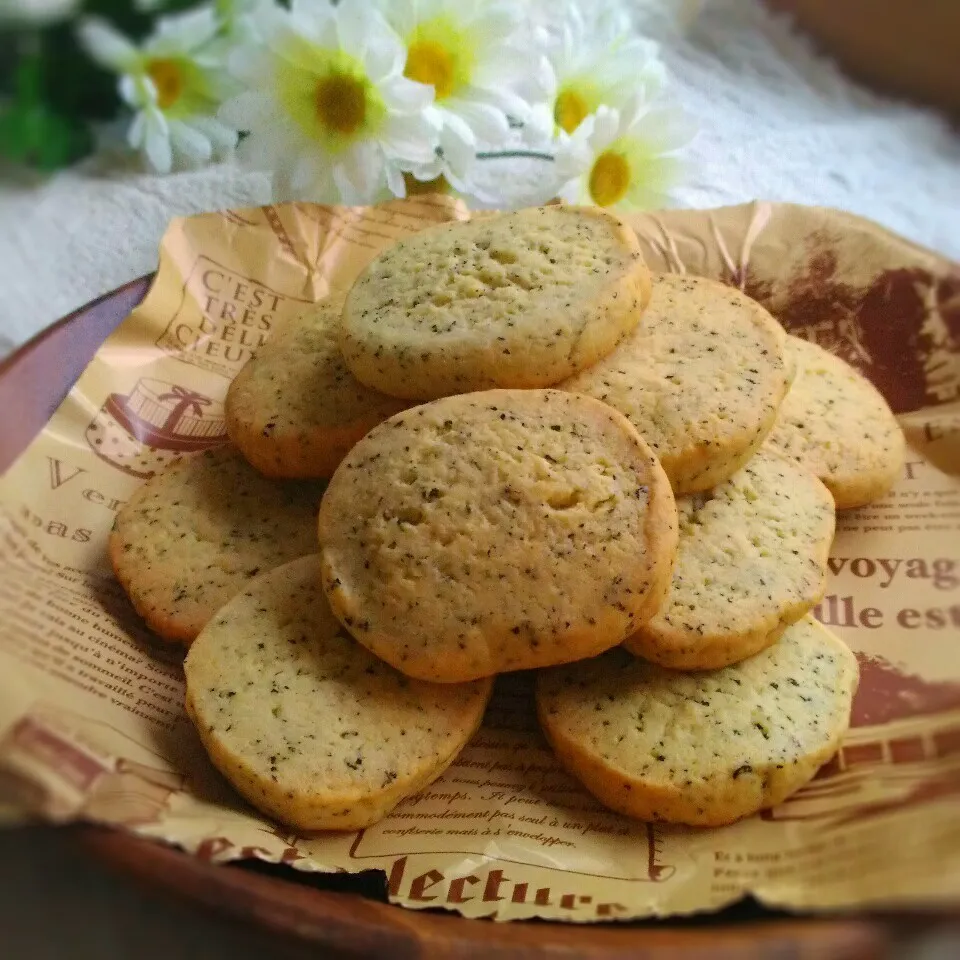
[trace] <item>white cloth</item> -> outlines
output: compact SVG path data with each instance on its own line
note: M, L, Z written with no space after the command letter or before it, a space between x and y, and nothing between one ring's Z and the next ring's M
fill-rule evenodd
M865 215L916 241L960 260L960 137L934 112L888 100L863 90L812 51L809 44L753 0L711 0L685 37L660 28L676 97L697 120L701 133L690 149L687 176L676 194L677 205L707 207L761 198L840 207ZM101 156L42 184L6 183L0 190L0 354L85 302L155 267L159 240L170 217L193 212L268 202L271 191L266 177L225 165L162 177L146 175Z

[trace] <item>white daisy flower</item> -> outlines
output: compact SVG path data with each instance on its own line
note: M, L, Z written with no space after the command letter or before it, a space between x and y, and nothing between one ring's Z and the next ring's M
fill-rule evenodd
M100 18L87 18L79 27L79 39L94 60L121 75L119 90L121 97L135 114L127 136L129 144L143 153L153 169L160 173L169 173L175 162L196 165L228 153L236 143L237 133L215 117L220 104L235 88L225 68L223 50L216 40L219 24L212 7L203 7L185 14L162 18L151 36L139 47Z
M557 178L563 184L558 193L564 200L607 207L645 209L663 206L669 198L669 191L679 174L680 166L675 154L692 139L693 128L679 109L652 108L639 97L633 97L621 110L602 106L591 116L585 119L559 147L555 161Z
M547 115L541 109L536 119L536 130L549 126L559 135L572 134L584 120L602 106L621 108L629 97L641 95L649 99L661 89L665 80L665 68L659 57L659 44L634 33L629 16L620 3L598 3L585 10L581 4L567 0L547 48L549 67L546 93Z
M376 12L355 1L333 6L326 0L293 0L289 11L276 7L258 9L253 15L259 40L239 47L230 57L231 70L245 83L246 91L222 106L220 117L248 134L238 153L248 164L274 172L277 195L333 203L361 204L373 202L386 188L395 196L404 196L403 171L434 159L439 124L425 112L433 98L432 88L403 76L404 51L400 41Z
M435 98L431 111L441 125L439 154L413 170L419 180L431 180L441 175L460 192L470 193L469 174L479 145L500 145L507 139L511 121L524 122L531 111L523 88L547 66L535 43L531 52L530 37L522 31L524 24L522 4L500 0L380 0L380 7L405 47L404 74L410 79L432 86Z
M226 43L234 44L254 42L258 37L256 26L256 15L259 10L268 6L272 6L275 0L214 0L214 6L221 25L223 37Z

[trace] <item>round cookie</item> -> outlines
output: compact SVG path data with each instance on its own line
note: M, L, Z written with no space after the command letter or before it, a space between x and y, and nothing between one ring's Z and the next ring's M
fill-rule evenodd
M226 397L226 427L231 440L254 467L267 476L300 478L329 477L348 450L375 425L407 406L404 402L372 390L359 383L348 370L338 346L342 300L325 300L290 322L264 345L233 380Z
M496 673L576 660L617 645L659 607L669 582L677 538L675 502L657 460L625 418L599 401L554 390L502 390L448 397L399 414L372 430L344 459L331 481L320 508L319 529L324 581L333 611L360 642L384 660L411 676L441 682L459 682Z
M165 639L191 642L212 615L232 596L260 572L316 550L315 521L323 485L318 483L273 481L259 475L233 447L221 447L175 461L142 485L118 511L109 540L109 554L116 576L149 627Z
M656 453L677 494L708 490L732 474L752 456L772 427L779 406L787 390L789 372L784 359L784 331L764 308L737 290L706 278L666 273L655 277L651 299L639 325L614 351L590 369L561 384L559 388L597 397L624 413Z
M553 385L603 358L636 325L650 294L650 278L634 232L615 216L596 208L549 206L435 228L403 240L381 253L356 281L345 302L340 346L349 368L363 384L399 397L423 400L495 387L534 388Z
M492 690L490 679L459 685L437 685L410 680L370 654L347 634L330 611L320 584L318 557L303 557L258 577L221 609L195 640L185 661L188 712L213 763L246 799L263 812L297 830L362 829L381 819L402 799L415 793L437 778L465 745L479 725Z
M801 464L820 478L833 495L837 510L865 505L890 491L903 468L905 449L903 433L885 400L872 384L842 359L805 339L789 336L787 347L797 366L797 376L780 409L769 442L772 447Z
M786 626L806 614L822 598L826 584L827 561L835 530L834 504L830 493L815 476L764 446L742 469L708 493L678 499L680 526L678 553L668 594L660 610L624 643L631 652L666 667L689 670L716 669L741 661L774 642Z
M638 660L619 648L587 662L545 671L538 677L537 704L541 727L563 766L607 807L638 819L704 826L720 826L778 804L810 780L835 753L849 724L851 706L858 680L857 661L845 644L808 615L788 628L778 642L745 661L717 671L680 673Z

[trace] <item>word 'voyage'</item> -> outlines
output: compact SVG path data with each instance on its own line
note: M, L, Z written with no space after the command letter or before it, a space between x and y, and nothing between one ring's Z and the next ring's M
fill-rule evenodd
M829 570L835 577L847 572L860 579L878 579L878 585L885 590L897 579L926 580L939 590L954 590L960 585L960 577L957 573L957 563L954 559L944 558L927 559L921 558L866 558L829 557L828 562Z

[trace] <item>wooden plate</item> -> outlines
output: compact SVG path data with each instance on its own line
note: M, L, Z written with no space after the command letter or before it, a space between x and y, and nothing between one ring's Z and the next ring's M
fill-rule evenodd
M213 866L183 852L122 833L91 827L76 828L75 837L92 854L138 879L206 906L323 948L323 957L471 958L497 960L527 957L656 960L708 960L781 960L807 958L822 960L860 960L884 956L893 932L890 918L793 919L745 904L717 915L686 921L580 925L540 922L497 923L465 919L449 913L407 910L385 903L382 876L306 876L291 869L261 865ZM106 337L144 297L151 278L145 277L126 285L57 322L0 364L0 404L4 424L0 435L0 471L5 470L45 424ZM895 921L901 935L905 920Z

